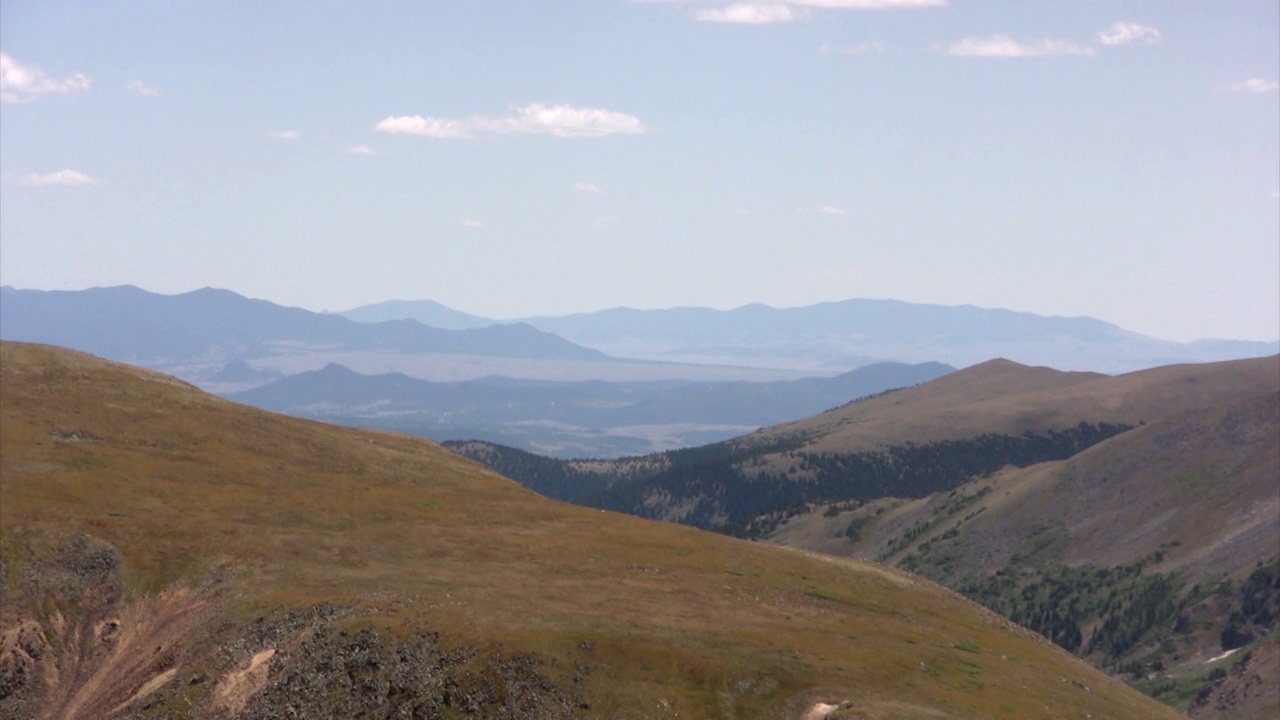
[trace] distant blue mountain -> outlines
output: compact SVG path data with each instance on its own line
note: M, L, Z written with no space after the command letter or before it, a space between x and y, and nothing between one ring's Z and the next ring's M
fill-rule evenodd
M408 319L415 320L430 327L455 330L475 329L499 324L499 321L485 318L458 311L431 300L407 301L393 300L375 304L362 306L339 313L343 317L360 322L381 322Z
M1178 343L1151 338L1091 317L1057 317L1000 309L908 303L891 300L855 299L786 309L757 304L726 311L703 308L655 310L613 309L567 316L526 319L532 326L616 356L687 362L734 361L738 363L831 370L860 366L875 358L907 362L938 361L965 367L1001 356L1028 365L1043 365L1065 370L1087 370L1116 373L1176 363L1217 361L1270 355L1280 352L1279 342L1213 341Z
M603 456L644 453L725 439L764 426L812 415L860 397L925 382L956 370L940 363L915 364L881 363L836 376L776 382L701 382L679 381L627 382L554 382L494 378L452 383L427 382L398 373L365 376L335 363L316 371L296 374L253 389L228 395L231 399L264 408L317 419L414 432L440 440L476 438L564 456Z
M21 290L6 286L0 289L0 338L53 344L83 350L113 359L150 364L208 361L287 352L356 350L483 355L518 358L604 360L607 356L521 323L462 330L431 328L410 319L362 324L338 315L312 312L247 298L226 290L208 288L176 295L161 295L130 286L71 291Z
M885 360L908 362L938 361L964 367L998 357L1061 369L1120 373L1168 364L1230 360L1280 353L1280 342L1213 340L1178 343L1147 337L1095 318L1046 316L1004 309L910 303L892 300L853 299L785 309L755 303L727 311L695 307L648 310L619 308L555 317L524 318L529 325L614 356L658 361L796 369L818 373L838 372ZM443 319L456 312L427 300L422 303L386 303L378 307L378 318L417 317L428 311ZM484 320L461 314L475 323Z

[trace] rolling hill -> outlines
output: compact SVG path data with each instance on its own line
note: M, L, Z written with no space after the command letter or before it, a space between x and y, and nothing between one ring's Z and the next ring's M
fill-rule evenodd
M1248 691L1277 671L1275 646L1280 640L1280 356L1220 363L1163 367L1117 377L1028 367L1000 359L969 368L921 385L866 398L812 417L709 446L608 462L560 462L472 442L455 447L548 495L835 555L878 560L917 572L964 593L1181 708L1215 708L1237 718L1257 717L1280 711L1280 697ZM1252 668L1224 700L1210 697L1236 663Z
M818 415L707 446L609 462L569 461L555 466L511 450L475 443L450 445L551 496L651 517L752 536L761 530L755 519L809 502L891 497L922 497L940 490L949 491L973 475L993 472L1007 465L1023 467L1051 460L1063 460L1120 432L1179 413L1280 391L1280 356L1265 358L1157 368L1119 376L1063 372L994 359L923 384L856 400Z
M803 420L767 428L743 440L749 444L769 444L784 436L805 436L805 451L858 451L880 446L958 439L983 433L1018 434L1068 428L1082 421L1136 425L1176 413L1280 391L1280 355L1224 362L1166 366L1115 376L1076 372L1066 373L1042 367L1029 367L1005 360L992 360L897 394L862 400Z
M806 553L549 501L428 441L287 418L217 399L168 376L50 347L3 342L0 346L0 589L0 718L97 718L323 716L552 718L743 718L1178 717L1165 708L1000 618L926 581L876 565Z
M1003 470L916 500L882 498L870 503L816 506L785 518L765 535L770 542L887 562L937 580L1047 635L1063 646L1185 708L1240 660L1246 665L1256 651L1264 661L1249 674L1265 684L1280 674L1280 637L1280 391L1173 414L1100 443L1064 461ZM1266 717L1280 712L1280 695L1239 693L1223 717Z

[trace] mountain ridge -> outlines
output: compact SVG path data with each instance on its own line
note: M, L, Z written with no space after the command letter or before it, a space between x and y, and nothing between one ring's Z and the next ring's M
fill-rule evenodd
M0 521L5 597L0 619L5 662L17 668L0 714L42 720L100 718L103 707L127 719L194 713L209 718L334 715L545 718L604 717L807 718L817 709L941 718L1014 714L1030 717L1177 717L1172 713L1027 632L935 585L880 566L733 540L700 531L548 501L426 440L304 421L236 405L161 374L47 346L0 342Z
M998 358L926 383L857 400L815 416L709 446L621 460L557 462L478 443L449 444L546 494L645 516L686 523L787 546L890 563L945 583L1183 709L1246 658L1256 657L1248 678L1275 670L1280 634L1280 431L1280 355L1265 358L1162 367L1116 376L1029 367ZM1234 718L1274 715L1279 698L1241 691L1237 682L1213 708L1236 702Z
M686 381L612 382L554 382L491 378L453 383L433 383L397 373L366 375L332 363L317 371L301 373L226 397L260 407L306 417L415 433L441 440L486 439L532 451L567 457L595 457L637 454L725 439L784 420L808 415L849 399L930 380L955 369L934 362L914 365L886 363L867 366L832 377L769 382L696 382Z
M128 285L77 291L20 290L5 286L0 304L0 329L5 339L53 343L97 353L115 359L157 363L202 360L229 360L268 352L297 351L305 348L487 354L513 357L606 360L605 354L576 345L522 323L462 330L444 330L405 320L361 324L334 314L317 313L245 297L228 290L206 288L176 295L161 295Z
M784 309L756 303L725 310L694 306L647 310L623 307L559 316L534 316L520 319L542 329L615 356L683 362L746 363L756 366L792 367L816 371L845 370L879 360L907 362L939 361L962 368L998 356L1009 356L1024 364L1050 366L1064 370L1088 370L1117 373L1182 362L1204 362L1280 353L1280 343L1205 339L1182 343L1151 338L1089 316L1049 316L1009 309L855 298Z

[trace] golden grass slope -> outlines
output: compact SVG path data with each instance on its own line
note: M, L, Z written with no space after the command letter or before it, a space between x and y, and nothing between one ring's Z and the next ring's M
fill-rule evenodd
M1097 652L1090 659L1116 668L1159 659L1161 680L1175 680L1193 689L1190 696L1169 695L1170 702L1186 703L1195 696L1195 685L1222 655L1222 631L1235 607L1223 578L1238 586L1257 568L1274 561L1280 550L1280 393L1264 389L1252 397L1173 414L1106 440L1066 460L1004 470L919 500L881 499L857 508L819 505L779 526L767 541L852 557L877 558L911 568L952 587L965 587L971 580L999 572L1013 574L1057 564L1103 568L1142 565L1142 572L1175 578L1182 598L1198 583L1224 589L1217 595L1187 602L1176 623L1155 628L1155 633L1119 661ZM1252 671L1235 670L1194 705L1196 716L1252 718L1276 716L1280 703L1268 674L1277 658L1274 648L1259 650ZM1086 637L1097 626L1082 622ZM852 525L859 530L852 539L845 530Z
M799 433L811 437L804 449L808 452L857 452L910 442L920 443L968 438L985 433L1017 435L1067 429L1082 421L1137 425L1178 413L1280 390L1280 355L1262 358L1190 365L1172 365L1115 376L1025 366L1006 360L992 360L914 387L859 400L810 418L764 429L744 439L745 443L762 442L780 435Z
M882 566L748 543L700 531L548 501L426 440L300 421L227 403L166 376L51 347L4 343L0 345L0 535L4 595L0 717L34 707L40 717L146 717L160 713L229 718L259 693L286 692L284 656L297 657L307 641L288 624L262 629L290 611L334 614L350 627L401 638L425 627L447 647L533 656L543 674L581 698L571 717L800 718L818 702L834 704L845 717L1178 717L1167 709L946 590ZM74 557L108 560L83 564L85 577L104 577L71 603L39 591L41 559L80 543ZM120 585L112 596L110 547L118 551ZM15 705L35 686L45 694L33 704ZM13 678L16 662L41 678ZM36 646L48 651L43 661L21 654ZM469 716L455 707L440 717Z
M1151 571L1185 573L1192 584L1214 574L1231 576L1246 572L1280 551L1280 391L1178 414L1113 437L1066 460L1006 470L970 482L955 491L910 501L885 500L855 511L827 515L821 506L790 521L769 538L772 542L858 557L879 557L904 530L931 518L957 496L980 496L897 550L889 560L901 559L923 543L946 547L951 569L936 578L951 583L972 572L992 572L1006 564L1045 528L1061 528L1062 534L1041 560L1060 560L1072 565L1088 563L1107 567L1129 564L1161 551L1162 561L1149 566ZM841 532L855 516L871 516L857 543L850 542Z

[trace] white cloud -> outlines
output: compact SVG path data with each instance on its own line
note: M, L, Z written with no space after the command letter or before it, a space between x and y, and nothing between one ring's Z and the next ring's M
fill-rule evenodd
M1028 57L1066 55L1076 55L1087 56L1095 54L1095 49L1068 41L1045 38L1037 41L1021 42L1004 35L996 35L988 37L969 37L952 44L947 49L947 54L952 56L975 57Z
M948 5L948 0L776 0L766 3L745 3L733 0L634 0L632 1L648 4L691 4L695 3L703 6L750 5L758 7L768 5L785 5L829 9L880 10L903 9L934 7L944 7Z
M297 130L289 129L291 130L278 131L274 131L267 133L272 137L278 139L289 141L295 141L300 138L300 134Z
M733 214L740 216L745 216L750 214L750 212L747 208L738 207L733 210Z
M694 16L698 21L725 23L748 24L767 24L791 22L799 18L801 14L792 11L786 4L756 4L736 3L725 7L705 8L697 11Z
M1280 191L1276 191L1271 193L1271 196L1274 198L1280 199Z
M829 205L822 205L817 208L818 213L836 216L842 216L846 214L845 210L841 208Z
M948 6L948 0L763 0L755 1L729 0L632 0L644 3L673 3L696 4L700 6L693 14L696 21L756 25L787 23L804 19L809 9L828 10L889 10Z
M464 217L460 222L464 227L479 229L484 227L484 224L481 222L472 218Z
M28 174L21 179L21 185L34 187L51 186L83 186L99 184L99 181L86 174L70 169L65 169L60 171L44 174Z
M824 44L818 48L819 54L828 55L864 55L872 52L879 53L884 53L883 46L879 43L860 43L860 44L841 46L836 46Z
M392 134L407 134L443 139L468 139L488 135L514 135L531 134L561 137L600 137L617 134L642 134L648 131L639 119L633 116L602 109L532 103L515 109L511 115L498 117L478 115L463 119L411 116L389 116L375 126L375 131Z
M600 187L593 183L585 182L576 182L573 187L574 190L582 192L601 194L604 192Z
M376 151L368 145L361 144L346 148L345 152L349 154L364 155L371 155L376 154Z
M1263 94L1280 90L1280 82L1269 80L1262 78L1250 78L1232 83L1220 89L1225 92Z
M141 80L135 79L126 84L125 88L145 97L161 97L161 92L149 86Z
M890 9L905 9L935 7L944 7L948 5L948 0L785 0L790 4L817 8L840 9L877 10Z
M1101 44L1109 46L1124 45L1139 41L1153 43L1161 39L1161 34L1156 28L1145 26L1132 22L1118 21L1108 28L1097 33L1096 37Z
M17 104L33 102L42 95L63 94L88 90L91 83L90 77L82 73L76 73L61 79L50 77L41 70L21 64L5 53L0 53L0 102Z
M391 134L403 134L418 135L442 139L460 139L473 137L471 130L467 125L467 121L430 118L416 116L390 116L378 123L375 127L375 131Z

